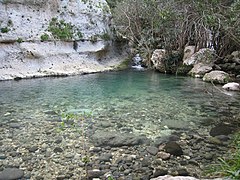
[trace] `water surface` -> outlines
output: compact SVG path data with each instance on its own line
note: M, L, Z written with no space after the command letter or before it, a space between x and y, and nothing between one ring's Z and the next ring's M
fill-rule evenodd
M204 126L208 126L218 122L224 117L231 117L238 113L240 96L238 92L227 92L222 90L220 86L215 87L198 79L187 77L180 77L161 74L150 71L139 71L127 70L129 71L112 72L79 76L59 78L50 78L32 79L17 81L10 81L0 82L0 122L5 124L16 121L20 123L27 122L41 122L55 120L59 117L59 112L93 111L94 126L104 130L115 130L128 133L143 134L150 138L154 138L158 136L170 134L174 131L194 129Z

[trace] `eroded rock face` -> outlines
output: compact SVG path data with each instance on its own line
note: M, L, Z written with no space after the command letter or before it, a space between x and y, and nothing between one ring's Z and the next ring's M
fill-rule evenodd
M211 72L204 75L203 80L203 81L216 83L221 84L227 83L230 79L230 77L228 73L221 71L211 71Z
M0 35L0 80L16 79L47 76L62 76L105 71L112 69L125 59L124 54L122 57L122 49L115 44L111 42L109 38L111 34L110 30L111 20L111 16L108 5L105 0L91 0L86 2L75 0L69 1L65 0L61 1L53 1L49 2L44 0L39 1L21 0L13 0L9 1L0 1L0 18L2 22L0 25L1 30ZM58 32L57 30L61 29L58 23L67 28L69 30Z

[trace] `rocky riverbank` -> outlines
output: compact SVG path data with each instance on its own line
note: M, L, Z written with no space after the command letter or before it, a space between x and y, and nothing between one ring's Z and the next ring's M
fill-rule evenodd
M15 120L1 123L0 128L1 135L0 140L1 149L0 152L0 179L6 180L6 177L14 179L84 179L106 179L110 177L114 179L133 180L141 179L145 180L158 177L162 180L165 175L180 176L191 176L202 179L207 175L203 173L206 169L210 169L217 161L218 157L222 157L227 154L234 127L222 123L211 128L204 127L197 130L184 131L179 131L168 136L164 136L154 139L150 139L143 135L139 136L131 133L122 133L109 129L109 131L102 131L103 125L93 125L91 119L86 119L85 124L76 124L72 127L73 122L69 121L62 126L62 122L54 112L46 112L49 116L48 120L30 121L21 121ZM104 128L110 127L110 124L105 123ZM96 120L101 117L95 117ZM9 113L4 116L9 116Z

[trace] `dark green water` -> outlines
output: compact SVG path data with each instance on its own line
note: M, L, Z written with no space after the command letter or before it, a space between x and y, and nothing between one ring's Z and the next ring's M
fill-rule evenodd
M59 117L55 112L80 111L93 111L94 125L99 128L139 134L144 134L151 138L162 135L170 134L173 131L189 129L197 129L201 126L207 126L216 123L223 118L235 115L239 115L240 101L240 94L235 92L227 92L219 91L210 84L202 82L201 80L188 77L179 77L160 74L155 72L143 71L130 71L113 72L61 78L47 78L0 82L0 122L5 123L17 121L20 122L37 122L50 121Z

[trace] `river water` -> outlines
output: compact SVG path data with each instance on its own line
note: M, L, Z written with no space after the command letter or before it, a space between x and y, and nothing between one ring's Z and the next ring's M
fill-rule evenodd
M158 136L166 135L170 134L174 131L196 129L200 127L213 125L225 118L230 118L237 114L240 106L240 94L236 92L229 92L222 90L220 86L214 86L201 80L188 77L172 76L150 71L142 71L126 70L128 71L112 72L71 77L31 79L18 81L10 81L0 82L0 122L6 124L12 122L41 122L55 120L60 118L60 112L90 112L93 114L94 126L99 128L137 134L143 134L152 139Z

